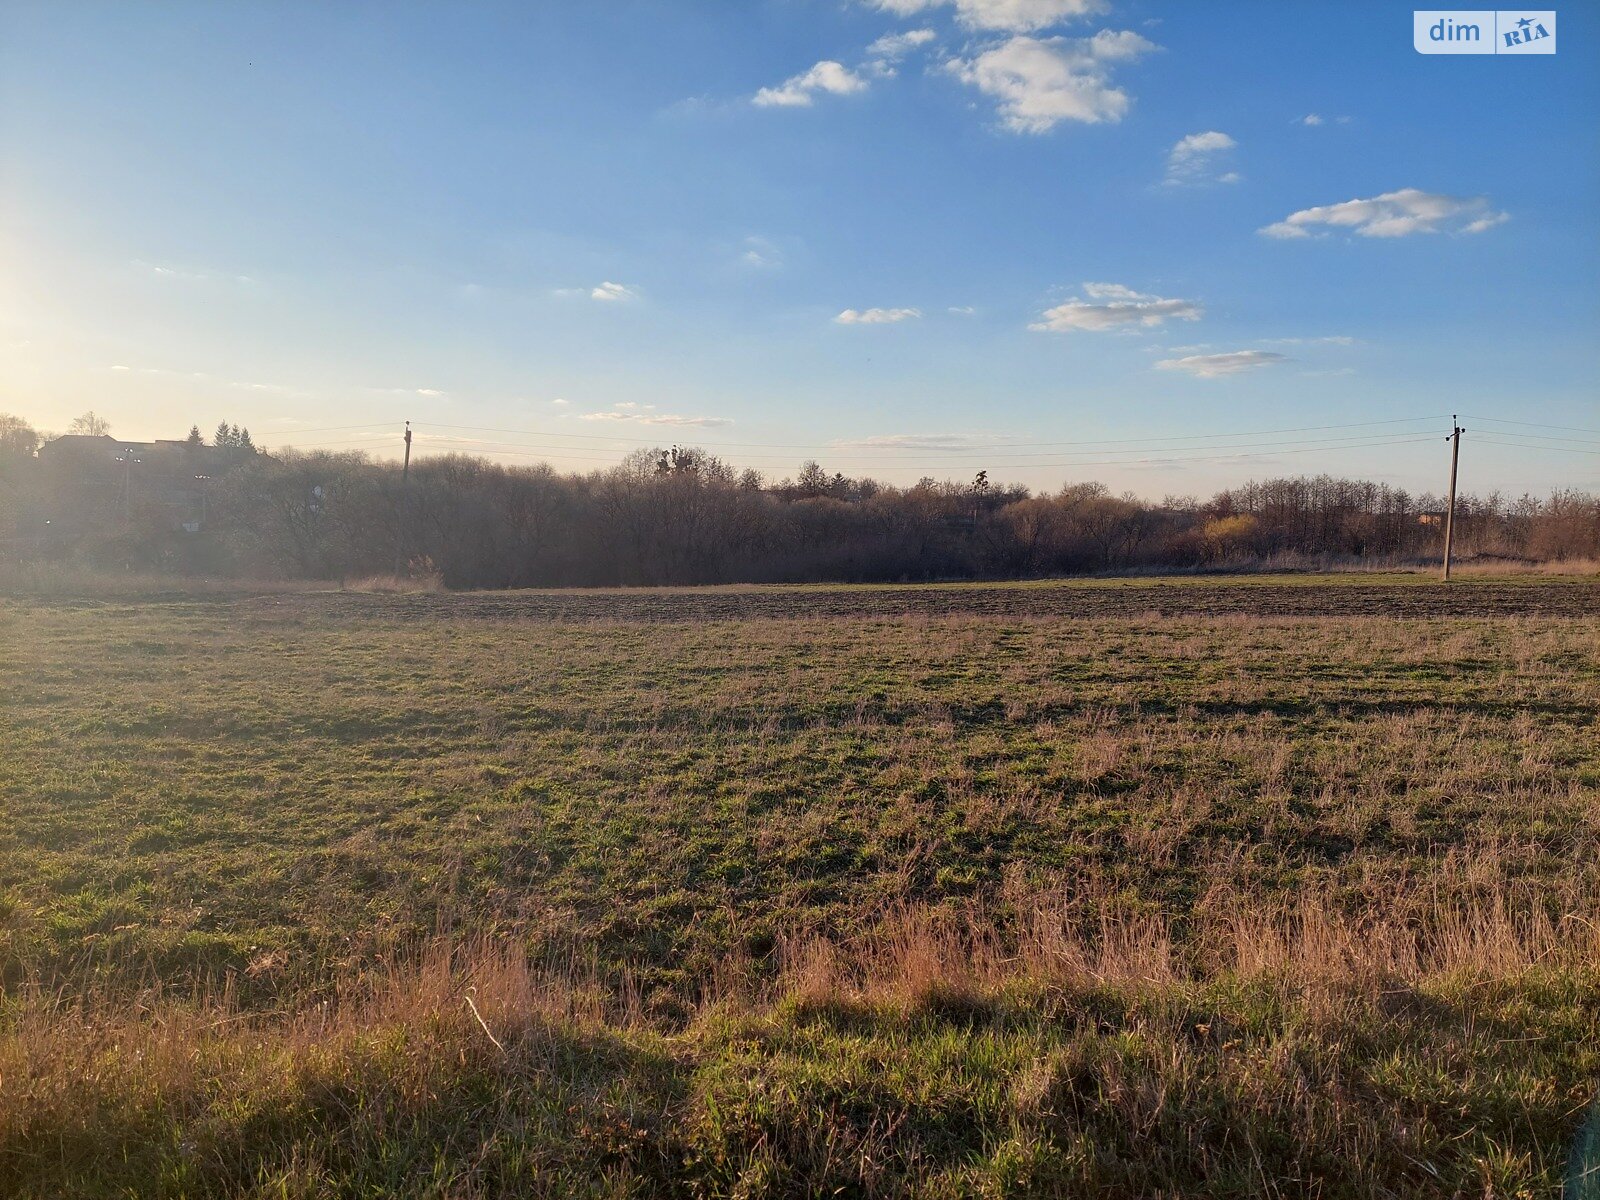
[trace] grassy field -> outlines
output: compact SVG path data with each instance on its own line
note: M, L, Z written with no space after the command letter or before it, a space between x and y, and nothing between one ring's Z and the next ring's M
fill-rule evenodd
M0 1196L1005 1195L1557 1196L1600 1070L1600 583L1585 578L1471 578L1445 589L1420 576L1347 575L936 587L398 595L230 594L0 599Z

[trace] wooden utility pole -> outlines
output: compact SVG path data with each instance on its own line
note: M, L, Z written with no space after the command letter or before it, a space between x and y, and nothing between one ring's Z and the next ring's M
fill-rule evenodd
M399 505L399 528L396 545L394 572L396 579L400 577L405 561L405 554L409 540L409 465L412 441L412 431L409 420L405 422L402 484Z
M1457 478L1460 438L1464 430L1456 424L1456 416L1452 415L1453 431L1449 438L1452 444L1448 494L1448 504L1445 521L1443 565L1443 581L1450 581L1453 549L1453 531L1456 503Z

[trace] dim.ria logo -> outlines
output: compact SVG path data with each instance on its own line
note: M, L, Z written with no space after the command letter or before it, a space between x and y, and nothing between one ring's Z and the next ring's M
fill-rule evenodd
M1536 18L1524 15L1517 20L1514 27L1499 33L1505 47L1527 46L1534 42L1553 37L1546 25Z
M1414 47L1420 54L1554 54L1556 47L1556 14L1554 10L1415 10L1414 15Z

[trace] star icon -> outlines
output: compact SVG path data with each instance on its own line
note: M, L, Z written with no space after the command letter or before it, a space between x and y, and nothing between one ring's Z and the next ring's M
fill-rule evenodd
M1533 24L1532 20L1526 17L1524 17L1517 22L1518 26L1525 31L1527 27Z

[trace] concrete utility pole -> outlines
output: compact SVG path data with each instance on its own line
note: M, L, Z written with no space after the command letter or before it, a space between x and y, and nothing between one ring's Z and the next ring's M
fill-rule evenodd
M397 538L394 571L395 578L400 578L405 559L405 554L409 539L409 463L411 454L412 434L410 422L406 420L404 435L404 450L401 493L399 507L399 532Z
M1452 443L1448 496L1448 504L1445 521L1443 567L1443 581L1450 581L1453 549L1453 531L1456 503L1457 474L1460 440L1463 429L1455 424L1457 418L1452 414L1453 431L1448 440Z

